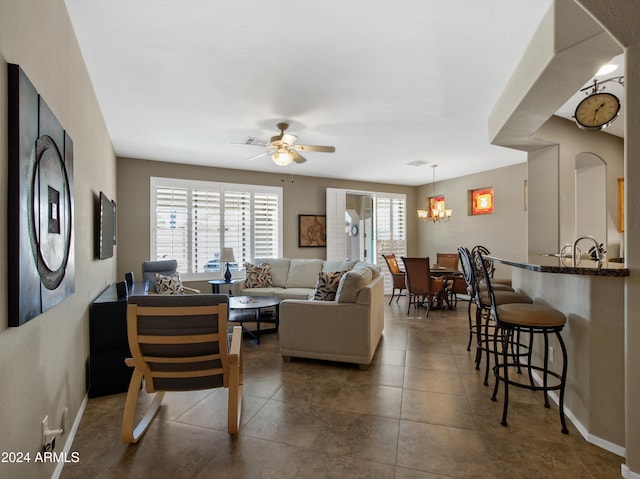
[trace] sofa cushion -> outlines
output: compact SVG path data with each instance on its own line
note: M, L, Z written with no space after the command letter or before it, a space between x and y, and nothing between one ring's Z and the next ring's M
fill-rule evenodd
M315 288L318 273L322 270L322 260L316 259L290 259L289 271L286 282L286 288Z
M358 269L367 268L371 271L373 278L371 279L374 279L381 275L381 268L377 265L372 264L361 261L359 261L353 267L353 269Z
M265 262L257 266L250 263L245 263L246 272L245 287L248 288L264 288L272 286L272 281L270 263Z
M340 280L335 300L340 303L354 303L358 296L359 290L371 282L373 278L373 273L369 267L356 265L354 269L344 274Z
M274 293L275 297L281 300L289 299L304 300L309 300L313 297L314 289L310 288L281 288L280 290Z
M254 260L255 264L266 263L270 263L271 269L272 285L275 287L285 287L286 282L289 271L290 260L287 258L257 258Z
M284 288L270 287L259 287L255 288L245 288L240 290L240 295L245 296L258 296L271 297L276 296L280 292L285 291Z
M159 294L167 295L180 294L184 294L184 290L178 271L170 275L163 275L156 272L154 277L155 281L156 291Z
M336 271L332 272L319 272L314 292L313 300L330 301L334 301L340 280L347 271Z
M323 262L322 272L330 272L343 271L343 272L351 270L358 262L358 260L344 260L346 261L338 260L327 260Z

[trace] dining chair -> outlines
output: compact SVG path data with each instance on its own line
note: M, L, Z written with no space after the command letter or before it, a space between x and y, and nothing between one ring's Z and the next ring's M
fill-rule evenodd
M199 390L223 387L228 390L227 407L227 427L230 434L238 433L240 421L243 382L242 331L240 325L233 328L230 344L227 330L228 308L228 295L201 294L197 295L169 295L129 296L127 308L127 328L128 342L132 357L125 360L126 365L134 368L125 401L121 430L122 442L136 443L149 427L160 406L166 392ZM137 413L138 401L143 389L153 397L148 401L140 401L146 407L145 412Z
M461 274L449 274L444 277L444 286L449 306L454 309L457 307L458 294L467 294L465 281ZM451 270L458 271L459 267L459 257L458 253L437 253L436 260L437 258L436 264L441 267L444 267Z
M412 304L416 309L421 305L426 306L426 316L428 317L429 312L435 302L441 305L444 298L444 283L442 278L436 278L431 275L429 257L423 258L402 257L406 275L406 284L409 295L408 315Z
M396 303L401 296L405 295L401 292L406 289L405 272L400 270L395 254L389 254L387 255L382 255L385 260L390 273L392 277L392 295L389 302L390 305L394 296L396 296L395 290L398 289L398 295L397 293Z
M437 265L446 267L447 268L455 270L458 270L459 261L459 257L457 253L437 253L436 260Z

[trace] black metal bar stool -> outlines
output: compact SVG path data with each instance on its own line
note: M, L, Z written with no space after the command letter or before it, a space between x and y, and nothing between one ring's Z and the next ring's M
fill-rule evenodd
M495 326L491 320L491 305L485 284L480 284L473 265L476 258L472 259L472 254L464 246L458 249L462 267L471 297L476 306L475 324L471 319L471 313L469 308L470 343L472 334L477 335L476 369L479 370L483 352L486 352L487 357L485 367L484 385L488 385L488 380L490 368L490 356L493 352L490 330ZM505 285L494 285L494 295L497 304L518 303L533 303L530 297L523 293L515 292L512 288ZM517 335L511 345L512 349L520 351L528 346L520 344L519 337Z
M548 391L559 390L559 412L563 435L568 433L564 412L564 395L567 371L567 351L561 333L566 321L566 316L556 309L536 303L516 303L498 304L489 277L485 271L485 278L491 306L491 314L495 322L493 345L495 362L493 370L496 381L491 399L495 402L500 382L504 382L504 400L501 424L507 427L507 418L509 394L509 385L544 392L544 406L549 409ZM562 352L562 369L560 373L550 370L548 353L549 335L555 335ZM534 365L532 355L535 335L542 335L544 346L543 365ZM514 336L522 333L529 333L529 346L524 351L509 349ZM509 377L509 368L521 368L527 368L528 383L517 381ZM542 385L538 385L534 382L533 371L539 371L542 376ZM479 253L481 267L485 267L481 252ZM556 379L554 384L549 385L549 376ZM500 338L501 344L499 349L498 342Z
M473 336L478 334L479 325L478 316L479 310L476 308L476 321L472 320L471 311L472 303L478 307L477 299L480 292L486 290L486 286L479 284L474 268L471 263L471 254L467 248L460 246L458 250L464 280L466 284L466 293L469 297L468 307L469 339L466 351L470 351L470 347L472 342ZM514 291L511 287L504 285L494 285L494 290L507 291ZM477 353L476 358L476 369L479 369L480 359ZM478 335L478 349L480 346L480 338Z

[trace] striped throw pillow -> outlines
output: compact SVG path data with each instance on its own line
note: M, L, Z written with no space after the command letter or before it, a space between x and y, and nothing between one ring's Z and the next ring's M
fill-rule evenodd
M320 272L316 283L313 300L328 301L334 301L340 280L345 271L341 271L337 272Z

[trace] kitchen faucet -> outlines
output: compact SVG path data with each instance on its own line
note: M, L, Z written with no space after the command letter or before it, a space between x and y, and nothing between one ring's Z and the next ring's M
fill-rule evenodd
M589 235L585 235L578 238L573 242L572 249L572 266L575 267L577 266L577 245L581 240L586 239L592 241L594 245L589 251L593 259L598 263L598 267L600 267L601 263L604 259L604 253L606 253L602 247L593 236Z

